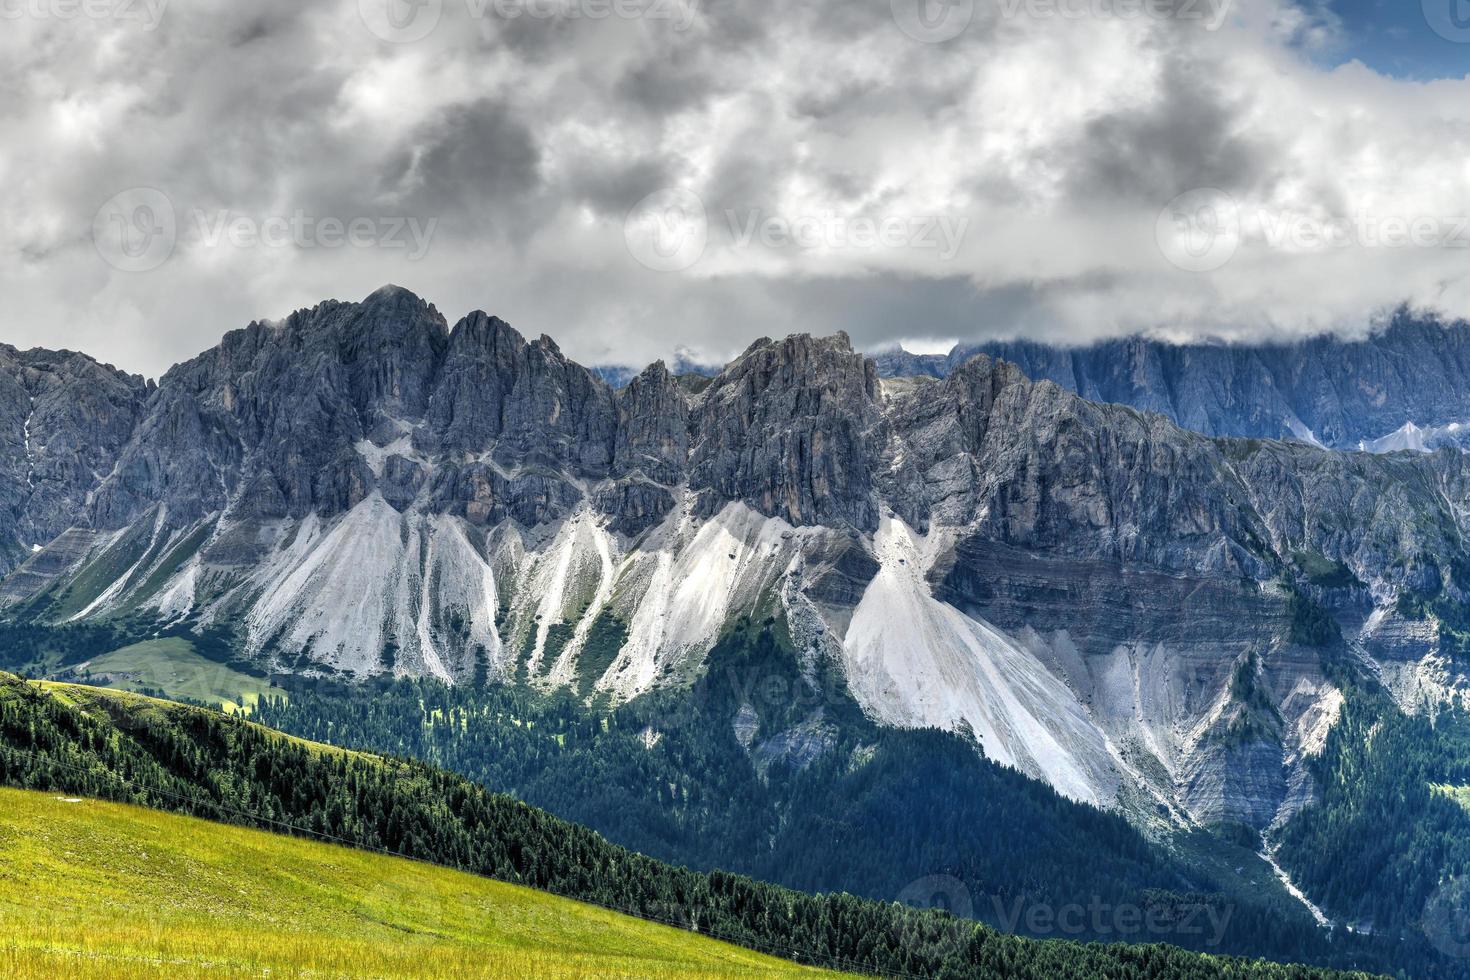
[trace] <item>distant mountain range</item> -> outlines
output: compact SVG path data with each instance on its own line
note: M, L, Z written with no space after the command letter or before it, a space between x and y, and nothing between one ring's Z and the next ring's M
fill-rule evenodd
M1337 448L1380 452L1431 449L1440 444L1459 444L1470 432L1470 324L1446 324L1401 313L1362 340L1346 341L1330 335L1286 344L1234 345L1204 343L1176 344L1137 337L1072 348L1021 340L956 346L948 355L914 355L900 349L872 355L882 377L945 376L979 353L1016 364L1030 379L1051 381L1090 400L1123 404L1164 414L1183 427L1208 435L1297 440Z

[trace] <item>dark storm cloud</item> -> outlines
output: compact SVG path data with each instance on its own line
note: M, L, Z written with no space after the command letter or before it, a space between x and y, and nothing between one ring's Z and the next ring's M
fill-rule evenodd
M1250 189L1270 167L1274 146L1251 139L1241 115L1243 107L1232 104L1232 96L1220 88L1221 66L1171 54L1162 73L1155 105L1120 107L1088 122L1067 151L1072 193L1079 195L1107 194L1156 203L1162 190L1173 194L1201 187L1213 187L1231 191Z
M538 189L537 169L541 158L535 135L510 105L486 98L469 105L455 107L414 135L413 172L403 177L420 185L411 196L415 207L424 212L445 213L463 210L473 217L487 216L487 209L508 205Z
M722 90L722 86L696 55L685 49L676 49L669 57L655 58L630 68L616 83L615 95L630 106L650 113L659 114L684 110L702 103L715 93Z
M639 160L627 165L609 164L605 161L589 156L576 160L564 182L569 197L591 206L599 215L621 219L639 201L662 188L669 186L672 179L664 161L656 159Z

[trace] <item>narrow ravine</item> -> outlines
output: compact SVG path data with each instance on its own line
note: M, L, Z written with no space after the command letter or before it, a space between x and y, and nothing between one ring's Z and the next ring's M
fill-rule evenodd
M1271 849L1263 848L1259 855L1272 869L1287 891L1309 911L1320 926L1330 929L1335 928L1335 923L1298 888L1284 869L1277 862Z
M28 487L34 487L34 474L35 470L34 459L31 442L31 426L35 413L35 402L33 396L29 396L28 414L24 423L23 433L24 441L24 448L27 466L27 474L26 478Z

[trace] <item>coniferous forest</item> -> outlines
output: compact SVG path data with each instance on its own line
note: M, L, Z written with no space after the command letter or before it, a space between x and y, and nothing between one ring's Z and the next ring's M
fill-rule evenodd
M1234 886L1240 872L1210 875L1205 854L1234 869L1255 861L1244 848L1202 831L1168 841L1148 840L1122 817L1069 801L1049 787L986 760L961 738L944 733L883 730L867 721L835 676L804 682L769 626L731 635L716 648L709 673L693 690L649 695L616 708L598 707L567 691L541 692L523 686L451 687L432 681L369 680L367 687L280 678L291 698L262 702L256 717L268 725L303 737L428 761L587 826L632 849L702 871L721 867L811 893L842 890L881 901L913 898L913 888L959 889L969 915L1008 931L1028 933L1028 919L1015 910L1063 907L1081 895L1110 907L1172 908L1229 919L1220 931L1166 928L1163 941L1208 952L1243 953L1386 970L1406 965L1405 950L1359 935L1330 936L1276 889ZM773 756L757 737L744 746L730 720L748 703L777 730L820 709L830 743L815 761ZM1068 937L1101 942L1121 936L1088 920ZM1419 970L1453 969L1430 951L1411 955Z
M642 857L522 802L489 792L457 775L423 765L345 752L293 739L217 713L86 688L42 689L9 676L0 683L0 781L9 786L82 794L292 833L307 834L444 864L613 908L805 962L883 974L953 978L1116 978L1275 977L1305 980L1329 975L1317 969L1201 956L1163 945L1108 946L1024 940L939 912L839 895L810 896L724 872L700 873Z
M1466 906L1460 882L1470 869L1470 716L1457 709L1405 715L1373 693L1358 691L1349 699L1321 757L1313 762L1323 791L1321 802L1298 813L1283 829L1280 859L1300 885L1335 915L1360 930L1391 936L1420 934L1439 904L1457 917Z

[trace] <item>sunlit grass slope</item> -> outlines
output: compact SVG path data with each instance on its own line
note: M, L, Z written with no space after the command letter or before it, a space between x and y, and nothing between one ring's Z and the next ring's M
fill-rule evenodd
M218 706L227 711L238 711L242 706L253 707L262 696L285 697L285 692L263 680L245 674L203 657L188 640L176 636L141 642L100 656L87 662L84 674L93 685L131 691L163 691L170 697L187 699Z
M420 863L116 804L0 788L0 977L274 976L469 977L832 977L701 937L542 893Z

